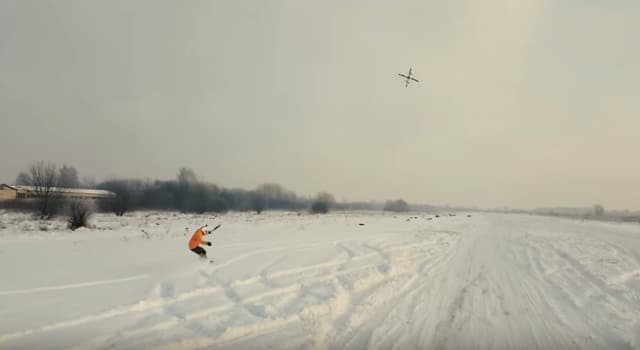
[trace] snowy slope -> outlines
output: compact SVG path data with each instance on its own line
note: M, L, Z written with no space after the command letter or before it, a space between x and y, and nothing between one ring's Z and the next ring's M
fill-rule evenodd
M0 349L250 349L255 348L364 349L640 349L640 225L599 223L520 215L475 214L426 220L426 215L407 222L407 215L336 213L325 216L298 215L294 213L230 214L218 217L161 213L136 213L123 218L99 214L94 221L95 228L69 232L59 223L42 225L22 215L0 212ZM215 264L202 262L185 247L193 229L204 223L224 225L213 236L214 246L207 249Z

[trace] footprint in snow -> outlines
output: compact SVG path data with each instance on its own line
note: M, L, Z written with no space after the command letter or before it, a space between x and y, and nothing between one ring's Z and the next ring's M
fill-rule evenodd
M155 287L153 293L153 295L158 297L165 298L170 298L175 297L175 287L173 284L169 283L161 283Z

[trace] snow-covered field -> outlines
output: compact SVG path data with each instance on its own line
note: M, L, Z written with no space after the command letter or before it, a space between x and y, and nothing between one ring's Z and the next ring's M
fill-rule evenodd
M219 216L140 212L121 218L98 214L93 221L95 228L68 232L62 223L41 224L24 215L0 212L0 349L323 349L640 349L640 226L633 224L612 224L520 215L474 214L428 220L426 215L407 221L409 214L397 216L379 213L334 213L324 216L291 213L231 214ZM197 225L223 223L212 237L214 246L206 248L215 263L202 262L187 249L187 240Z

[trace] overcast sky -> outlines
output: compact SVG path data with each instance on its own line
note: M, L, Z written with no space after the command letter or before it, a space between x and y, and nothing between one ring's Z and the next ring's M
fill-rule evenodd
M297 1L56 1L0 0L0 182L11 182L30 162L41 159L76 166L81 175L103 179L111 177L174 178L180 166L192 167L200 177L226 187L252 188L262 182L277 182L303 195L328 190L340 200L380 200L400 197L413 202L491 207L583 206L601 202L606 208L640 208L640 0L595 0ZM421 83L405 88L400 76L411 67Z

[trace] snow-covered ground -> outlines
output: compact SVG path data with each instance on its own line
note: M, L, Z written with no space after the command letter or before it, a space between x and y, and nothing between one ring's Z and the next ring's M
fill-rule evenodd
M231 214L220 216L139 212L122 218L98 214L93 221L95 228L68 232L62 223L41 224L24 215L0 212L0 349L322 349L640 349L640 226L633 224L612 224L520 215L474 214L428 220L426 215L407 221L408 215L334 213L324 216L291 213ZM187 240L197 225L223 223L212 237L214 245L207 248L214 264L201 261L187 249Z

